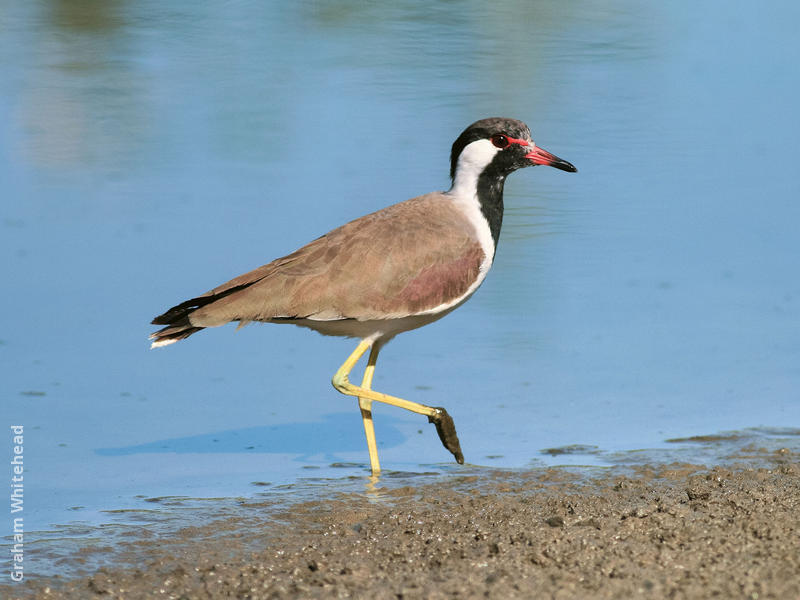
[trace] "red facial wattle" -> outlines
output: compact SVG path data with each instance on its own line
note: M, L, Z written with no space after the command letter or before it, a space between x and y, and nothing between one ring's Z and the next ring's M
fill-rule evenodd
M510 144L517 144L523 146L529 146L530 144L531 143L523 139L518 139L506 136Z

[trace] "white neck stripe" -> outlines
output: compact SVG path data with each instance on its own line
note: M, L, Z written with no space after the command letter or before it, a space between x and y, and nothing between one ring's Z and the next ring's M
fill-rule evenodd
M477 196L477 186L480 175L491 162L499 151L488 139L481 139L470 143L463 149L458 159L453 184L449 193L454 195L468 197Z

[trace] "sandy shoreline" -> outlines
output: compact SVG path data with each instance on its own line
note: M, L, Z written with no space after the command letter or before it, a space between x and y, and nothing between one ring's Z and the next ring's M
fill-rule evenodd
M759 469L747 464L723 467L678 464L606 470L587 479L570 469L544 468L518 473L487 471L484 476L453 477L435 484L385 490L378 482L373 493L340 493L329 499L299 504L259 521L223 520L184 530L170 540L138 540L115 565L73 580L28 581L21 585L0 586L3 598L479 598L706 598L718 595L733 598L800 598L800 470L798 454L784 449L761 456Z

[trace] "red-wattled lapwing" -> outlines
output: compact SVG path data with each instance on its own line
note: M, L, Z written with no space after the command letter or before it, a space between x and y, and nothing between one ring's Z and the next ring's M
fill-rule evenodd
M452 146L450 174L453 184L448 192L434 192L395 204L347 223L286 256L240 276L204 294L181 303L154 319L151 323L167 326L151 335L153 348L174 343L203 329L238 321L240 326L253 321L296 324L329 335L360 338L358 346L333 376L333 386L341 393L359 398L373 475L380 471L370 407L374 400L426 415L436 426L440 439L461 465L463 458L453 422L444 408L431 407L373 391L371 385L379 350L396 335L438 320L465 302L481 285L493 262L503 217L503 190L506 177L519 168L545 164L571 173L577 170L573 165L536 146L525 123L504 117L478 120L464 130ZM348 381L351 370L367 350L371 349L360 387Z

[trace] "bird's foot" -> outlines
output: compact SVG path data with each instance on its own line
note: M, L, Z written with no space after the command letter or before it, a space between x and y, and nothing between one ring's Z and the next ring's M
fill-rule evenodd
M438 411L436 415L429 416L429 422L435 424L437 432L444 447L453 454L457 463L464 464L464 458L460 446L453 419L443 407L433 407Z

